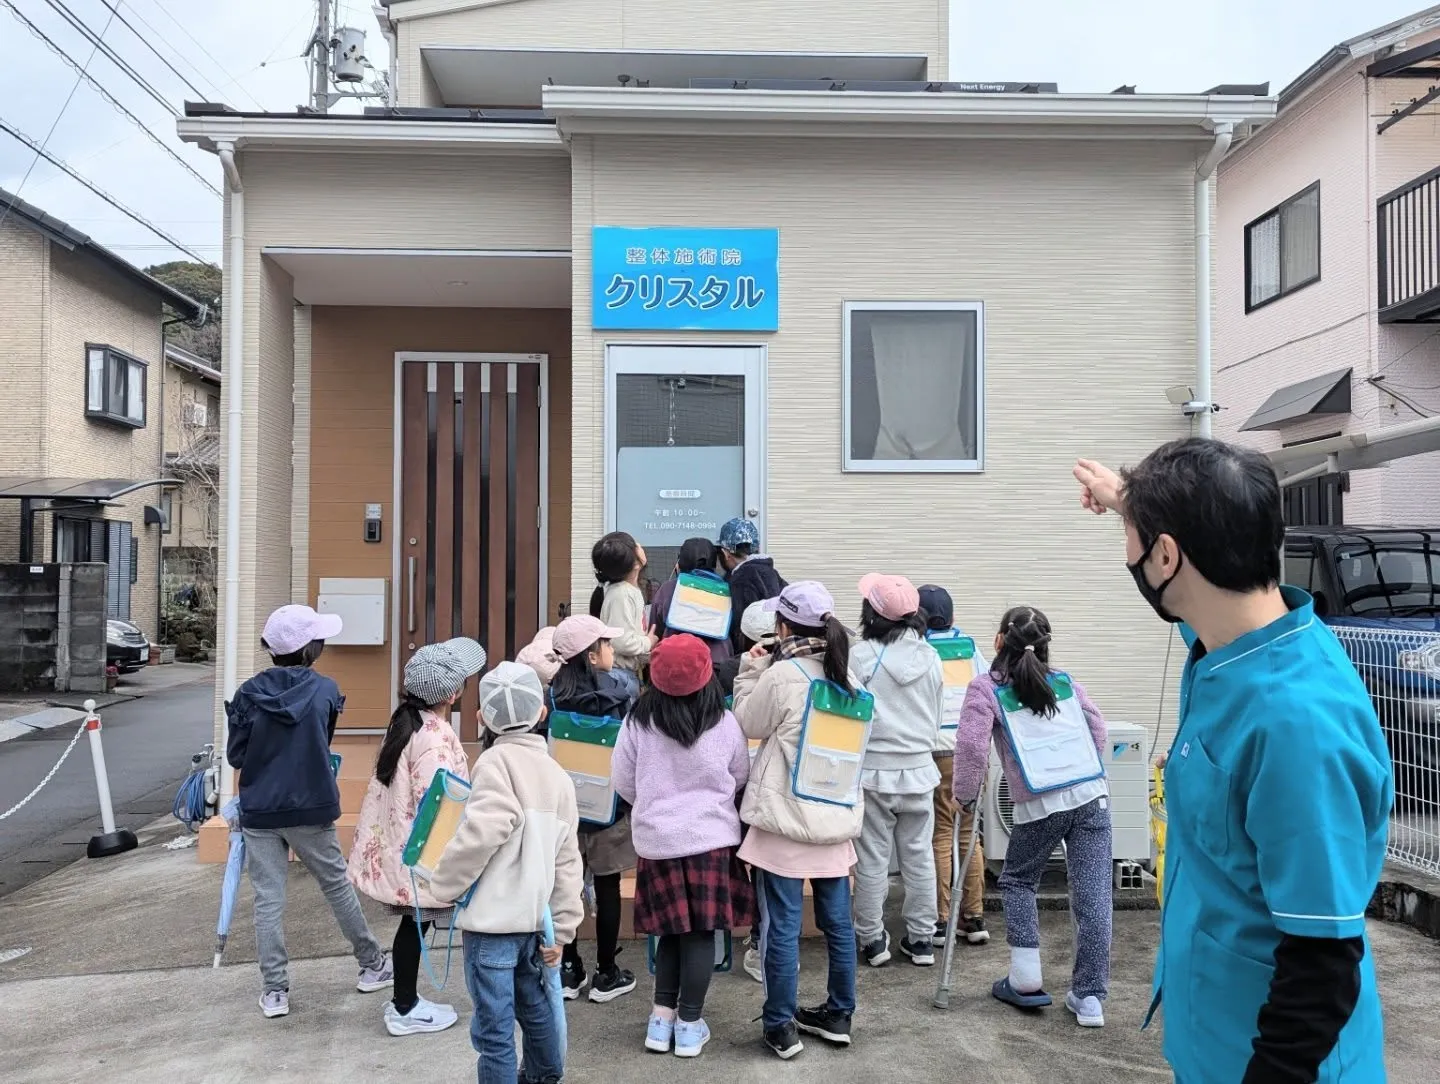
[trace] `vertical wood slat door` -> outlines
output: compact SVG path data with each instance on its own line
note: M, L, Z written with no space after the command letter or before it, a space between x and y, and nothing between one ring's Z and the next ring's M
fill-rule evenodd
M402 366L401 539L401 667L419 646L457 636L474 637L486 648L490 667L528 643L540 626L541 366L532 362L406 362ZM458 724L463 741L476 739L478 700L473 680L458 707Z

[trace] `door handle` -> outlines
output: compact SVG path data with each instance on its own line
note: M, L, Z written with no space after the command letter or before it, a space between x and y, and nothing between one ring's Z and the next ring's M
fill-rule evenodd
M411 555L408 559L408 617L407 628L410 633L414 633L416 628L415 597L417 570L417 558Z

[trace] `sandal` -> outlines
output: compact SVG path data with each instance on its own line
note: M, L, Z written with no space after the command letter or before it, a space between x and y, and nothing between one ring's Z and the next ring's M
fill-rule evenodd
M1020 1009L1033 1010L1050 1006L1052 1002L1051 996L1042 990L1029 993L1022 993L1012 988L1008 975L996 981L992 987L992 995L997 999Z

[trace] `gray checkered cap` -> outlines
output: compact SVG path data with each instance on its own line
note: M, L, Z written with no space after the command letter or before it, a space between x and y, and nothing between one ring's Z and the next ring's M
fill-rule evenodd
M485 649L473 639L461 637L442 642L421 646L406 663L404 674L405 690L430 705L443 703L459 693L468 679L484 669L487 659Z
M531 729L539 721L544 705L544 692L538 676L533 669L522 664L506 661L484 676L480 683L480 714L485 726L494 733L501 734Z

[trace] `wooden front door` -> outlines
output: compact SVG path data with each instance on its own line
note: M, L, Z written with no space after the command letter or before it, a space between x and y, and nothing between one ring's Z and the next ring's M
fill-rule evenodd
M542 466L544 356L462 355L452 360L402 360L401 551L402 598L400 667L421 645L458 636L474 637L486 648L491 665L514 656L537 632L543 611L544 493ZM472 681L458 710L461 739L475 740L478 698Z

